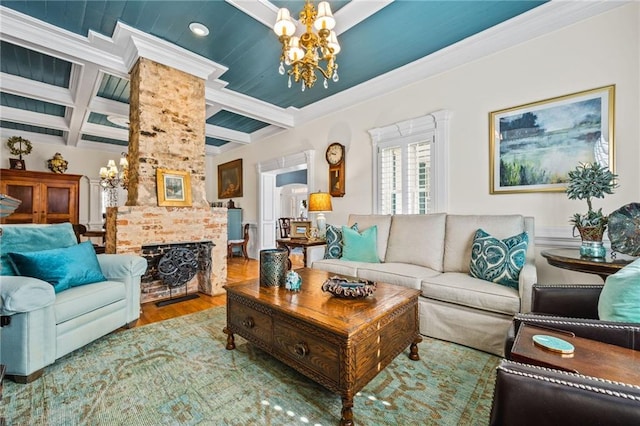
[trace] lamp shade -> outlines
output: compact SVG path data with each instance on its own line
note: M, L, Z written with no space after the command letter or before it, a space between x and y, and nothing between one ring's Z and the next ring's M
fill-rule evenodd
M332 207L331 196L329 193L318 192L309 194L308 211L311 212L328 212L332 211Z

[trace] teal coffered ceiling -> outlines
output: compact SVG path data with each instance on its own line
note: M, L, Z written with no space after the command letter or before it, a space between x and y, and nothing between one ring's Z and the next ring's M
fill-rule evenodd
M127 130L109 121L106 117L128 118L130 56L127 43L134 35L165 54L169 65L193 64L194 74L206 79L206 149L211 155L254 142L308 121L389 91L446 69L518 43L584 18L586 9L599 14L603 1L577 5L573 2L519 1L473 1L343 0L330 2L337 22L336 30L342 49L337 58L340 79L325 90L320 79L314 87L303 92L298 85L287 89L287 78L277 73L281 46L272 28L279 7L288 7L296 18L304 2L287 0L148 1L144 0L114 1L73 0L23 1L0 1L0 53L1 131L4 139L18 131L42 141L117 150L127 143ZM204 23L211 31L207 37L195 36L189 29L190 22ZM433 66L445 56L447 65Z

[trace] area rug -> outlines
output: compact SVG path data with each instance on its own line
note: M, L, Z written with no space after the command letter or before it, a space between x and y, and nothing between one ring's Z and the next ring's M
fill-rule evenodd
M66 356L47 368L41 378L27 385L5 381L0 415L11 425L335 425L340 422L341 399L237 336L237 350L225 350L226 336L222 331L226 320L225 308L221 307L112 334ZM451 343L426 338L419 346L421 361L410 361L406 353L400 355L356 396L353 413L357 425L480 425L488 422L498 357Z

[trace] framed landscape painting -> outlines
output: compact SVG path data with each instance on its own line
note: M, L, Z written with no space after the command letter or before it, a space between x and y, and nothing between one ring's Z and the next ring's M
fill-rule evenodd
M192 206L190 176L190 172L164 169L157 169L156 176L157 180L158 202L158 206Z
M568 172L572 170L580 163L597 162L614 170L614 109L615 85L604 87L553 98L490 113L490 194L528 192L565 191L568 180Z

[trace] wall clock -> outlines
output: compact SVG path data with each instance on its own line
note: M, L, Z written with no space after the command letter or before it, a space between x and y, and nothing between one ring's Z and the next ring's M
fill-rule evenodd
M339 143L332 143L327 148L325 156L329 166L329 192L331 196L337 197L341 197L345 195L345 146Z

